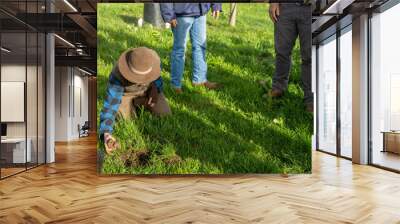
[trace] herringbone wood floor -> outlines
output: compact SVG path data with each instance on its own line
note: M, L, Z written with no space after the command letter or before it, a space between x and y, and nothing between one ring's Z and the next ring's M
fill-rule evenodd
M350 162L317 152L313 153L313 175L299 175L286 177L277 175L253 175L221 177L99 177L96 173L96 144L94 138L87 138L81 141L57 145L57 163L40 167L10 178L0 181L0 223L178 223L386 223L400 223L400 175L371 167L354 165Z

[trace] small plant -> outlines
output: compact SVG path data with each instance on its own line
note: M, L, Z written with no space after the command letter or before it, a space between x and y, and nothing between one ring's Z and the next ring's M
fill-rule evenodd
M146 149L141 149L143 150L139 150L135 151L131 150L127 152L124 152L120 157L126 167L141 167L145 166L149 163L150 155L149 151Z

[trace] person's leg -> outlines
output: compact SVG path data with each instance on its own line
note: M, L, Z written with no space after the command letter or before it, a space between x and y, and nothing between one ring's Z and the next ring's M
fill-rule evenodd
M174 38L173 43L173 47L171 55L171 83L172 87L177 88L181 88L181 82L183 74L185 62L185 53L187 38L188 33L192 25L194 18L190 17L177 17L177 23L178 23L176 27L172 29Z
M282 92L286 90L288 85L289 75L291 64L291 55L298 33L296 25L295 14L295 6L291 4L280 4L280 14L274 28L275 56L276 54L275 69L275 73L273 78L272 89L277 90Z
M170 115L172 113L167 101L163 93L159 93L161 94L158 94L157 103L150 109L152 113L156 115L161 117L164 116Z
M192 46L193 72L192 81L195 84L199 84L207 82L207 73L206 52L206 15L195 18L192 26L190 30L190 35Z
M125 95L123 97L122 95L121 103L118 110L118 115L124 119L127 119L136 118L136 114L133 102L134 97L133 96Z
M300 44L302 63L301 68L301 72L302 88L304 92L304 103L307 105L313 104L312 82L311 65L312 61L311 56L312 47L311 32L311 22L312 18L311 7L303 6L301 10L300 19L299 17L298 25Z

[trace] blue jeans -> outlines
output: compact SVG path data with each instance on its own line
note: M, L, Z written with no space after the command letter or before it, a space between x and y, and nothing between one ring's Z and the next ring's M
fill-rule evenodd
M177 17L177 26L172 29L174 38L173 49L171 55L171 83L174 88L181 88L181 80L182 80L185 62L185 52L188 33L190 33L190 37L192 45L192 50L193 72L192 83L203 83L207 81L206 47L206 16L205 16L193 17Z

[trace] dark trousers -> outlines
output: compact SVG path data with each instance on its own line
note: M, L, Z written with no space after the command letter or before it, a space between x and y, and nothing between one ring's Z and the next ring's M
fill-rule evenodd
M311 7L292 3L287 3L285 4L280 4L280 15L277 22L275 24L274 36L275 40L275 51L276 55L275 72L272 87L283 91L287 89L291 64L291 54L297 37L299 37L302 63L301 66L301 82L304 93L304 101L306 104L313 103L313 96L311 88L311 47L312 43L311 36L311 28L312 16Z

